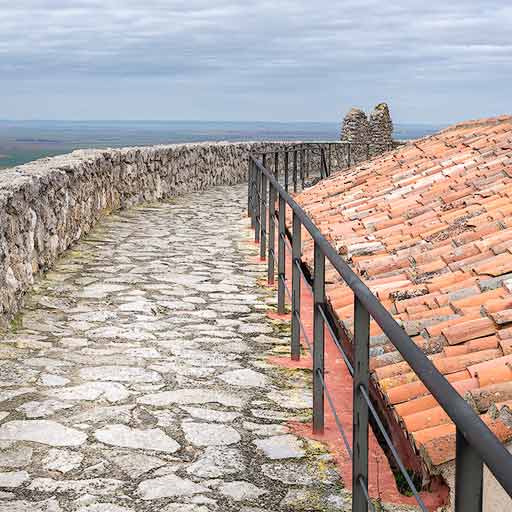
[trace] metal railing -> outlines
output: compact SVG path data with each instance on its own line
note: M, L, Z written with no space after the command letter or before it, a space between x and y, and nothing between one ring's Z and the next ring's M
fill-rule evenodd
M356 143L345 141L316 141L312 142L284 143L282 148L264 154L265 161L263 165L274 168L274 175L280 179L286 191L291 189L296 193L301 187L305 188L307 178L322 179L330 176L333 169L339 170L349 168L354 164L362 162L392 149L403 143L397 142L380 144L370 143Z
M249 156L248 213L255 231L255 240L260 243L260 256L268 260L268 282L273 285L275 278L275 261L277 256L278 313L285 313L285 293L291 299L291 357L296 360L300 358L301 334L311 350L313 358L313 432L322 434L324 426L325 397L352 461L352 512L374 511L374 507L368 492L368 440L370 416L381 435L419 506L424 511L428 510L406 469L370 398L369 344L370 322L372 317L456 426L455 512L481 512L483 499L483 463L487 466L508 495L512 497L512 456L492 432L399 325L392 316L322 234L305 212L287 191L289 181L285 179L285 187L279 183L278 158L274 158L274 173L267 168L268 154L264 154L260 162L255 156ZM353 378L353 434L351 446L343 429L324 379L325 327L330 334ZM354 336L352 342L352 358L346 354L334 330L328 310L325 289L325 270L326 258L354 293ZM314 261L311 286L313 293L313 340L309 339L301 320L301 281L308 282L303 269L301 233L303 227L314 241ZM302 144L285 149L282 156L286 162L293 160L293 185L297 182L297 176L294 152L313 149ZM286 268L286 253L291 247L292 279L291 291L287 285ZM286 231L286 207L291 208L292 216L291 236Z

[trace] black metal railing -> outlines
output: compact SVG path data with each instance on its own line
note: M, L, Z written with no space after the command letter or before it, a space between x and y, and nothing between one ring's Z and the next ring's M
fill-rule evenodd
M291 339L291 357L299 360L301 333L311 350L313 358L313 431L320 434L324 428L325 397L352 461L353 498L352 512L375 510L368 492L368 437L370 416L381 435L420 508L424 511L428 510L404 465L370 398L369 344L370 320L374 319L388 338L454 423L456 428L455 512L478 512L482 511L483 481L483 464L487 466L508 495L512 497L512 456L486 425L418 347L327 240L305 212L287 191L289 183L285 175L284 186L280 184L278 168L279 156L274 156L274 173L267 166L269 155L265 154L260 161L254 156L249 156L248 213L255 231L255 240L260 242L260 255L268 260L268 281L273 284L275 277L275 261L277 256L278 313L285 313L285 293L290 297L292 326ZM351 447L343 428L324 378L325 329L326 327L353 377L353 434ZM325 270L326 258L354 293L354 336L352 342L352 358L347 355L331 324L325 293ZM301 320L301 282L307 283L313 290L313 340L309 339ZM314 260L311 284L307 280L303 270L301 232L304 227L314 242ZM293 185L303 175L295 173L295 151L314 150L302 144L284 149L281 156L285 162L293 161ZM291 290L286 274L286 246L291 252L292 263ZM286 207L292 209L292 233L286 231ZM275 246L277 237L277 255Z
M282 184L285 190L296 192L307 185L307 179L312 178L317 181L330 176L333 169L340 170L348 168L355 164L369 159L392 149L402 143L396 142L388 144L356 143L345 141L316 141L314 142L285 143L273 151L264 154L265 162L265 167L274 169L274 174Z

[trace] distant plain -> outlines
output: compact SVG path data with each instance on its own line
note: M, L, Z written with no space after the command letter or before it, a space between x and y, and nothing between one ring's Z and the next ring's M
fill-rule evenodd
M224 122L202 121L6 121L0 121L0 169L16 166L36 159L65 153L82 148L100 148L207 141L292 140L316 141L323 140L338 140L340 135L340 124L324 122ZM441 126L414 124L396 124L394 137L398 139L414 139L436 132Z

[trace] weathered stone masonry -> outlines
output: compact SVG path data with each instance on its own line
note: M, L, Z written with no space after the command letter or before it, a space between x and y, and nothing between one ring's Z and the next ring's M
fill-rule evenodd
M4 326L21 309L24 294L33 284L35 275L50 268L58 256L92 228L101 216L112 211L140 203L168 198L188 192L203 190L215 185L239 183L247 178L247 155L252 151L259 151L270 146L274 149L280 143L242 143L204 143L102 150L79 150L69 154L40 160L18 167L0 171L0 327Z

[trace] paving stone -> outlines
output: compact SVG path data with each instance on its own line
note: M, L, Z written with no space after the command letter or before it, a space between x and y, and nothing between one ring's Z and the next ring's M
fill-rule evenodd
M113 462L132 478L136 478L156 468L164 466L166 462L156 457L146 455L142 453L132 453L128 454L111 457Z
M220 375L219 378L230 385L244 387L264 387L268 386L268 380L265 375L250 369L240 369L227 372Z
M207 478L217 478L222 476L245 471L246 467L242 453L238 449L221 447L207 447L198 460L187 468L187 473L198 477Z
M189 496L204 492L208 492L207 488L201 485L195 483L190 480L184 479L172 474L166 476L153 479L146 480L140 483L138 487L137 492L143 500L150 500L164 498L171 498L185 496Z
M275 390L267 394L268 398L277 403L281 407L288 409L312 409L312 392L309 390L294 389L292 390L281 391Z
M5 468L21 468L25 467L29 465L32 459L33 449L27 446L12 447L14 448L4 449L0 449L0 467Z
M93 401L104 398L110 402L116 402L124 400L130 396L130 392L121 384L113 382L89 382L75 386L67 387L47 391L47 395L64 400L82 400Z
M74 415L67 418L70 424L88 423L97 424L95 423L112 422L127 424L132 420L132 412L136 405L108 406L103 406L93 406L82 412Z
M109 295L127 289L126 286L112 284L100 283L85 287L79 294L81 297L88 298L104 298Z
M269 478L290 485L299 485L308 486L314 484L334 484L340 479L334 468L320 467L311 463L293 462L287 462L281 463L263 464L261 468L262 473Z
M78 512L135 512L135 509L117 505L113 503L97 503L78 508Z
M269 492L257 487L249 482L241 481L234 481L232 482L228 482L223 484L219 487L219 491L224 495L236 501L245 501L252 500L256 499L261 496Z
M93 367L80 370L80 377L85 380L115 381L122 382L131 382L135 383L140 382L157 382L161 380L161 376L157 372L150 370L146 370L142 368L121 366L104 366L100 367Z
M243 422L243 428L252 432L256 435L261 436L273 436L281 434L286 434L289 429L285 425L275 424L265 424L249 422Z
M193 389L183 389L172 391L165 391L160 393L150 394L140 398L136 401L139 403L158 406L164 406L174 404L195 404L218 403L226 406L241 407L244 401L235 394L214 390L198 388Z
M271 437L254 441L254 443L258 449L262 450L266 456L272 459L301 458L306 454L302 448L303 444L296 436L289 434L288 435L276 436Z
M240 441L241 438L239 434L233 427L223 425L208 423L183 422L182 426L186 439L196 446L214 446L235 444Z
M58 386L63 386L67 385L70 381L70 380L64 377L58 375L48 374L42 374L40 377L40 381L42 385L51 387Z
M239 326L239 333L256 334L270 334L274 331L272 327L263 323L259 324L244 323Z
M28 420L22 421L16 420L5 423L0 426L0 440L25 441L29 441L58 447L61 446L78 446L84 443L87 437L85 434L75 429L70 428L53 421L47 420Z
M4 502L0 501L0 512L63 512L58 502L55 498L50 498L52 499L37 502L20 500Z
M208 512L211 510L204 505L188 504L175 503L165 506L162 512Z
M36 418L47 417L52 415L56 412L60 410L72 408L74 404L66 403L61 401L49 399L44 401L33 401L27 402L21 405L18 409L24 413L27 418Z
M131 428L124 425L111 425L97 431L93 434L97 440L103 443L115 446L138 449L142 449L173 453L179 449L180 445L161 430L157 429L140 430Z
M37 478L33 480L28 489L32 491L55 494L59 494L71 492L82 495L87 494L102 496L116 493L125 483L117 479L99 478L75 480L56 480L49 478Z
M187 413L196 418L212 422L231 422L241 416L240 413L201 408L197 407L182 407Z
M42 462L45 468L51 471L57 471L64 474L80 466L81 463L84 457L81 453L57 449L50 449Z
M25 471L16 471L14 472L0 472L0 488L13 488L18 487L28 480L29 480L29 474Z

